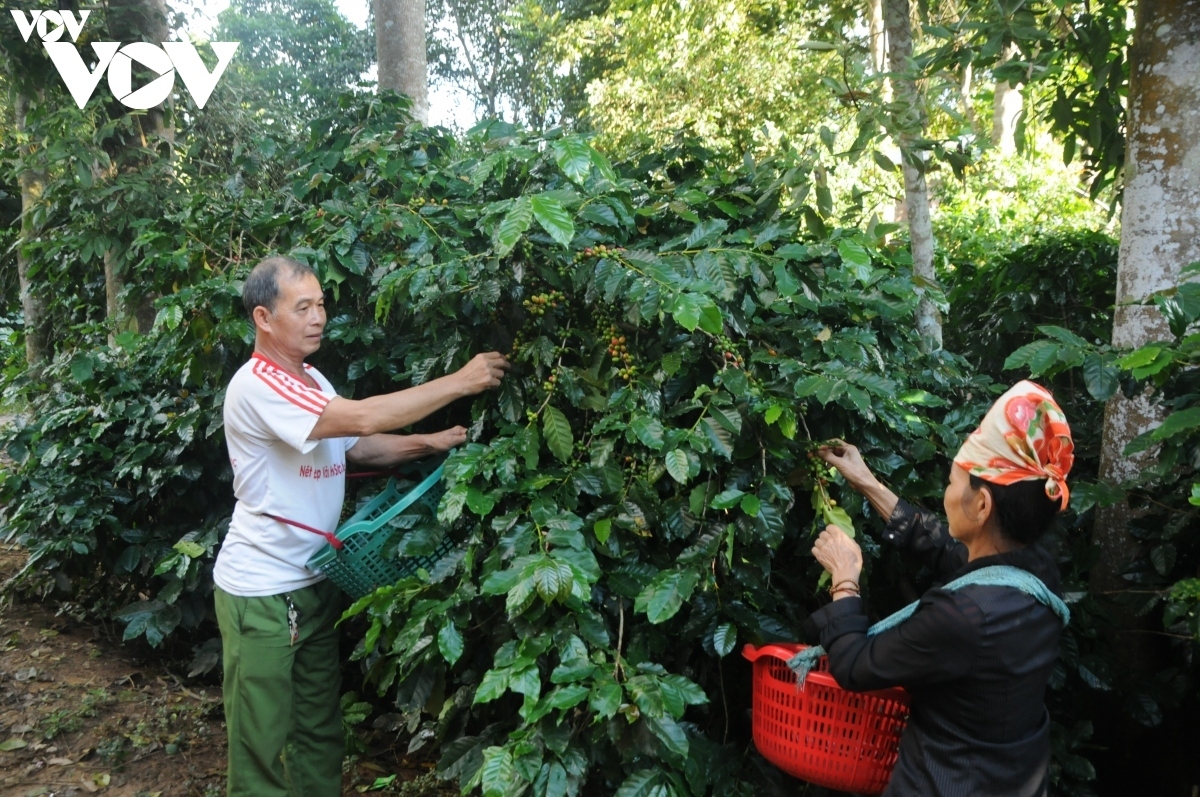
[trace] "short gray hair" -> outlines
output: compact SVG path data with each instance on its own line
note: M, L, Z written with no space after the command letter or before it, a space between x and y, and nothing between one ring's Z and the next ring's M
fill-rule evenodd
M284 256L272 256L263 260L255 266L243 285L242 300L248 314L253 318L254 309L259 306L265 307L269 312L274 313L279 293L278 273L281 267L286 270L287 277L297 279L308 275L317 276L311 267L292 258Z

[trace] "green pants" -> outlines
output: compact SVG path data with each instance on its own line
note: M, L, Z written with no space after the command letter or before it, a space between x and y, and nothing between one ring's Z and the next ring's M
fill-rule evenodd
M228 797L339 797L344 743L340 704L340 666L336 622L341 613L342 594L330 581L323 581L306 588L270 597L240 597L215 589L216 612L223 642L224 705L228 734ZM296 612L297 639L292 643L288 599Z

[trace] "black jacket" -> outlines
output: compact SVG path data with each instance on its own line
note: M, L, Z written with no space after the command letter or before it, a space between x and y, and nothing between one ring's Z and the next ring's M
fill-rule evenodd
M1043 694L1058 653L1061 622L1051 609L1013 587L969 586L950 592L936 587L923 594L918 610L907 622L873 637L866 636L870 624L859 598L843 598L820 609L806 622L828 652L831 672L842 687L860 692L899 685L911 693L911 715L885 797L973 797L980 795L1035 797L1047 794L1050 751L1048 715ZM967 562L967 551L935 516L901 500L884 530L886 540L916 555L935 571L939 585L978 568L1005 564L1030 571L1061 597L1061 583L1056 564L1044 549L1036 545Z

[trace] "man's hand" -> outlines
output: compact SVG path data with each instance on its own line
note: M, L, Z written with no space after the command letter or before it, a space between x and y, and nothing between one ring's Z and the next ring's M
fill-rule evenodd
M458 399L498 386L511 365L503 355L494 352L477 355L460 370L414 387L357 401L336 397L326 405L309 437L313 440L337 437L365 437L402 428L422 419Z
M448 451L465 442L467 437L467 431L465 427L458 426L425 436L424 442L436 452L440 453Z
M453 375L459 381L465 395L473 395L499 386L507 370L511 368L511 364L505 356L497 352L490 352L477 355L467 364Z

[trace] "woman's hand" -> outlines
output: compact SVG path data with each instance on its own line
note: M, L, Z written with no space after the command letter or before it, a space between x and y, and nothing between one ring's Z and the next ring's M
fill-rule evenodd
M831 573L833 586L848 580L858 584L863 562L861 550L858 544L835 525L830 524L818 537L813 548L814 557Z
M856 446L837 439L835 446L821 446L817 451L818 456L828 464L836 468L851 487L861 493L877 483L877 479L866 464Z
M890 518L898 502L898 497L877 479L866 464L856 446L837 439L834 446L821 446L816 453L822 460L836 468L850 486L866 498L885 521Z

